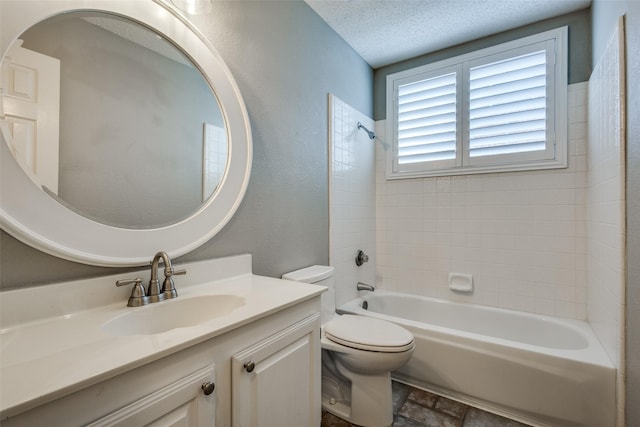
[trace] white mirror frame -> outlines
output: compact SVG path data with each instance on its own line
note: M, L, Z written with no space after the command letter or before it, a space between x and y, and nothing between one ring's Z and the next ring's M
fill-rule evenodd
M198 247L210 239L227 224L238 208L245 194L250 175L252 160L252 140L249 119L243 99L233 77L223 60L214 48L184 17L165 1L64 0L52 2L48 0L1 0L0 5L0 52L4 54L16 38L32 25L54 15L75 10L91 10L119 14L145 24L172 41L191 57L213 89L220 104L227 127L229 155L226 173L212 198L189 218L169 226L153 229L125 229L102 224L86 218L65 207L34 185L17 163L4 140L0 142L0 224L3 230L25 243L42 251L61 258L86 264L102 266L135 266L146 265L157 251L164 250L172 257L180 256ZM0 103L0 129L4 139L10 136ZM162 192L157 187L149 191ZM166 196L170 203L171 194Z

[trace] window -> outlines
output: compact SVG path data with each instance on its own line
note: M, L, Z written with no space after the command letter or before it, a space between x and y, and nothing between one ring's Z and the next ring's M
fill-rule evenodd
M566 52L567 28L561 28L387 76L387 106L388 140L393 142L387 154L387 175L388 179L422 176L447 175L567 167L566 96L567 77Z

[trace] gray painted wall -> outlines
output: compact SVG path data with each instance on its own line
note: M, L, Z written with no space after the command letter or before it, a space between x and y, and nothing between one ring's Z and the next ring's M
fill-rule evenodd
M504 32L445 49L430 53L411 59L383 67L375 70L374 81L374 120L381 120L386 118L386 75L460 55L498 44L535 34L548 30L564 26L569 26L569 51L568 72L569 83L582 82L588 80L591 70L591 50L590 10L586 9L546 20L509 31Z
M373 71L314 11L301 1L215 1L210 15L193 17L193 22L217 49L231 70L243 95L251 121L254 141L254 159L251 180L244 200L235 216L221 232L201 247L176 261L192 261L242 253L252 253L255 273L274 277L303 266L328 263L328 203L327 94L331 92L367 115L372 115L372 95ZM62 260L32 249L3 232L0 236L0 288L5 289L114 273L125 269L98 268Z
M593 65L598 61L613 30L616 21L619 16L625 15L626 41L626 81L627 85L626 118L626 247L627 251L626 312L626 422L627 426L640 426L640 263L640 200L638 196L640 192L640 83L637 78L640 68L640 2L633 0L614 1L608 0L594 0L592 4L593 39Z

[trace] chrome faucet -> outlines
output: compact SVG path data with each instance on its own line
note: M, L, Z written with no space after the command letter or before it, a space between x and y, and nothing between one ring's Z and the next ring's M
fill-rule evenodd
M373 292L374 290L375 292L375 287L372 285L361 282L358 282L357 285L357 290L359 291L364 290Z
M186 274L186 270L182 270L174 271L169 257L167 253L163 251L159 251L154 257L151 263L151 276L148 287L147 293L147 297L150 303L157 302L167 299L174 298L178 296L172 277L175 275L182 275ZM164 274L165 278L161 289L158 277L159 261L162 260L164 267Z
M151 303L162 301L166 299L174 298L178 296L172 277L175 275L183 275L187 273L185 269L174 271L168 253L161 251L156 254L151 262L151 276L147 292L145 293L141 278L121 280L116 281L116 287L124 286L134 284L127 306L132 307L137 307ZM165 277L162 288L160 287L158 276L159 263L161 259L164 264L164 273Z

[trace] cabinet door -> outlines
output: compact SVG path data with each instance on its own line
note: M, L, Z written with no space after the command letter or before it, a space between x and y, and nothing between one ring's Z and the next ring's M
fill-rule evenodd
M232 425L236 427L299 427L320 425L320 362L319 315L314 315L258 343L235 355L232 360L232 380L233 398Z
M210 394L206 394L203 385L213 384L215 379L214 367L206 367L147 396L90 424L89 427L116 426L123 427L127 426L136 427L144 426L153 427L196 427L215 426L215 396L210 387L206 391Z

